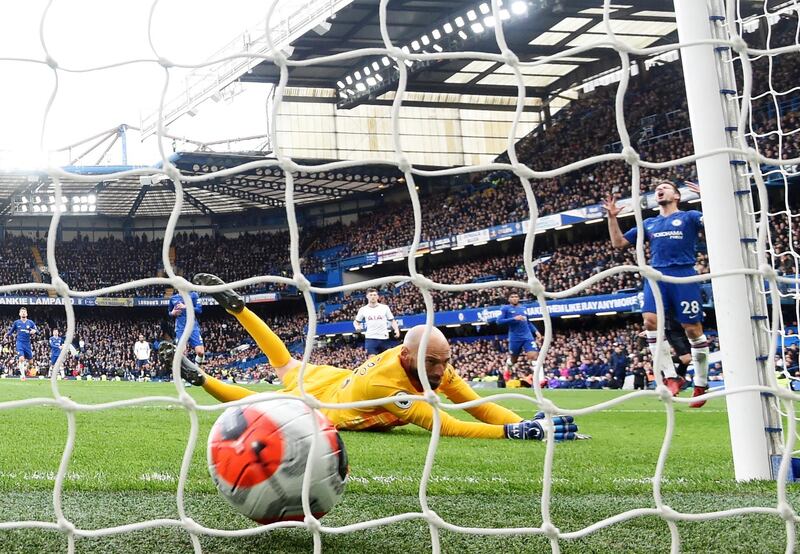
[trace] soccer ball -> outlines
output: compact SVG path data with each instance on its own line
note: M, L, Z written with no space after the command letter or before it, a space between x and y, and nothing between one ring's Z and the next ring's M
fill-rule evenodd
M240 513L262 524L284 521L302 521L304 517L301 494L306 465L314 431L313 418L316 417L320 434L315 448L309 498L311 511L316 518L320 518L333 508L343 494L348 470L347 457L343 442L332 423L322 414L312 410L299 399L279 398L260 402L247 406L229 408L222 413L210 431L207 450L210 473L220 493Z

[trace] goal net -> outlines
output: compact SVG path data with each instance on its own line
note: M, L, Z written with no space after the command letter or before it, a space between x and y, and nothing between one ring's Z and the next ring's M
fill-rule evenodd
M386 23L390 0L382 0L374 8L379 11L384 47L299 60L287 55L288 33L266 33L268 54L239 51L228 59L270 61L280 70L280 81L275 91L272 121L280 111L291 69L302 66L386 56L396 71L396 92L391 103L394 159L369 163L392 165L404 174L414 218L407 273L330 288L310 286L301 266L300 237L294 202L296 174L333 171L366 163L348 159L320 165L303 165L286 154L280 131L269 130L275 158L199 175L185 175L168 159L163 96L156 133L161 143L161 167L136 169L107 176L167 176L174 184L175 198L162 249L167 278L154 277L95 290L76 290L60 277L55 252L61 212L55 210L50 224L46 256L52 284L30 283L1 286L0 293L24 290L53 291L63 299L68 324L65 342L73 341L76 315L69 299L153 285L171 286L180 292L219 292L223 287L197 287L176 274L170 259L170 244L184 204L183 184L234 175L256 168L283 170L293 276L245 275L228 285L234 289L262 282L296 286L308 306L308 327L300 383L315 343L317 315L312 294L330 294L406 282L418 288L425 302L428 328L434 323L435 291L462 291L501 287L516 288L536 297L540 305L575 295L610 276L637 273L651 282L712 282L716 307L724 306L725 319L718 316L726 387L709 393L708 398L727 398L737 479L777 479L775 505L686 513L669 508L661 494L662 482L676 428L675 405L692 399L672 397L662 384L652 391L637 391L578 410L559 407L540 387L543 365L554 337L550 312L543 310L544 342L533 382L533 396L505 393L490 398L526 400L544 412L548 429L555 414L586 416L645 396L661 402L668 424L652 478L653 507L632 509L575 530L563 530L551 515L556 446L550 433L545 445L540 519L523 528L470 528L448 522L430 508L427 492L440 435L440 419L435 420L419 488L419 510L333 528L311 515L305 486L306 520L235 530L216 529L196 522L184 505L187 476L200 431L198 411L221 411L229 405L200 405L185 391L177 361L173 369L175 395L87 405L64 396L61 385L52 372L52 397L1 402L0 410L46 405L65 410L69 433L52 491L56 521L0 521L0 530L35 528L64 533L71 553L78 538L111 535L161 527L180 527L190 535L195 552L202 552L201 536L239 537L269 532L282 527L303 527L314 537L314 551L321 551L323 535L347 533L419 518L428 524L434 552L440 552L440 530L477 535L540 535L548 538L555 553L564 543L639 517L661 517L670 529L673 552L682 549L678 522L726 518L756 513L785 520L787 552L794 550L797 515L786 496L796 438L795 392L785 381L797 382L797 326L800 310L797 202L800 124L796 106L800 103L798 2L765 2L755 14L751 2L675 0L679 42L639 49L615 31L612 1L603 1L604 34L539 59L527 60L508 48L503 30L511 9L533 9L541 3L492 0L479 18L496 40L497 53L427 47L411 50L393 42ZM602 163L625 164L633 212L641 238L643 221L642 192L653 179L678 174L693 178L694 164L701 188L711 272L692 278L667 277L650 267L643 242L636 244L636 263L609 268L567 290L544 290L533 260L538 219L537 186L544 180L583 171ZM153 519L116 527L85 529L72 524L62 505L65 478L77 439L77 414L123 406L178 404L187 411L191 424L177 488L178 519ZM464 284L434 282L418 271L415 258L422 241L422 209L415 181L421 176L463 175L490 171L509 171L518 179L529 209L529 225L523 252L526 279ZM518 89L515 117L507 143L508 161L438 170L420 170L410 162L398 123L414 65L449 59L500 62L507 66ZM526 102L524 69L579 55L598 46L618 55L620 71L614 101L618 152L602 153L565 165L534 169L519 160L515 137ZM681 51L695 151L654 160L632 140L625 111L634 57L664 58ZM102 68L75 68L59 65L59 51L48 51L46 59L29 59L22 62L48 65L55 78L42 128L48 129L48 111L60 92L58 76L73 71L98 71ZM382 405L402 400L425 402L446 410L459 410L489 401L489 397L466 404L445 404L431 391L423 371L424 394L381 399ZM165 58L153 42L148 63L164 68L165 80L181 65ZM62 195L61 178L83 179L58 167L47 168L56 199ZM653 287L658 305L659 344L663 339L664 305L657 285ZM194 320L193 310L187 311L187 332L179 340L178 351L185 349ZM266 17L270 30L277 2L272 1ZM784 304L794 305L794 319L786 320ZM314 408L321 404L306 393L301 398ZM417 366L424 369L425 334ZM40 28L42 44L47 45L47 25ZM262 401L257 394L236 404ZM209 67L224 60L208 60Z

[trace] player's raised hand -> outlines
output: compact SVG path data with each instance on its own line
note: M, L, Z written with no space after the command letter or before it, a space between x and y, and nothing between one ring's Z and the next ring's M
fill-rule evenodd
M699 196L701 193L699 184L686 180L685 179L684 183L690 191L691 191L695 193Z
M617 206L616 202L616 198L614 195L608 194L601 204L607 213L609 217L617 217L622 211L624 207Z
M544 414L540 412L535 415L533 420L524 420L518 423L504 425L505 437L510 439L525 440L536 440L541 441L546 439L546 432L541 422L544 418ZM554 432L554 441L575 440L587 437L578 434L578 427L572 416L553 416Z

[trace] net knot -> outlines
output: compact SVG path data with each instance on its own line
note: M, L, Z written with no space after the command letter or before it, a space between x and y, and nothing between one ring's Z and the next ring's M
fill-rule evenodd
M516 175L522 179L530 180L535 178L535 173L532 169L525 165L520 163L512 165L513 170Z
M303 393L302 399L310 409L315 410L321 410L321 404L319 400L314 396L305 392Z
M306 291L311 287L311 282L301 273L296 273L293 277L294 282L296 287L301 291Z
M158 64L162 66L163 68L168 69L172 68L175 65L167 58L163 57L159 57L158 60Z
M541 529L543 535L552 540L556 540L560 534L560 530L550 522L547 522L542 525Z
M737 54L743 55L747 53L748 46L745 40L741 36L735 35L731 40L731 47Z
M542 398L538 403L539 410L546 414L553 415L558 413L558 407L550 400L546 398Z
M639 163L640 157L637 151L631 146L627 146L623 148L621 153L625 162L630 165L635 165Z
M58 69L59 65L58 63L52 56L48 55L45 60L47 65L52 69L54 70Z
M192 534L197 535L203 533L203 527L190 517L185 517L181 519L181 524L186 531Z
M418 273L410 279L411 284L419 289L427 289L425 290L431 289L434 282L423 275L423 274Z
M299 173L300 169L298 165L292 159L288 158L289 159L281 159L278 164L278 165L283 171L285 175L292 173Z
M304 523L308 530L313 533L317 534L321 532L321 524L319 520L312 515L308 515L304 517Z
M651 279L656 281L660 281L662 277L662 273L654 268L650 266L644 266L639 268L639 271L643 279Z
M399 170L405 174L409 174L411 170L412 166L408 159L405 155L401 155L396 163ZM413 180L407 177L408 184L411 185L413 184Z
M663 505L659 510L662 518L668 521L677 521L679 518L679 514L673 509L667 505Z
M531 293L537 297L543 295L545 291L545 287L544 286L539 279L533 276L529 279L528 286Z
M426 401L432 406L438 406L441 402L439 396L433 390L429 390L424 393L424 397Z
M772 281L776 281L778 274L775 270L769 263L764 263L759 266L759 270L765 280Z
M792 508L788 503L784 502L780 502L777 507L779 513L781 518L787 521L794 521L795 514Z
M68 286L65 281L58 276L54 275L51 280L51 284L56 293L57 294L62 297L69 297L70 290Z
M673 396L670 390L666 386L663 382L662 382L657 385L656 390L660 400L664 402L672 401ZM663 378L663 375L660 376ZM657 379L659 378L657 375Z
M68 397L62 396L58 399L61 409L67 412L73 412L78 410L79 404L74 401Z
M512 50L508 49L503 52L503 56L505 60L505 62L508 66L516 68L519 64L519 58Z
M197 404L193 397L184 390L179 394L178 398L180 403L187 409L192 410L196 408Z
M74 535L76 531L76 528L74 524L68 520L64 518L59 518L58 522L58 526L61 532L71 535Z

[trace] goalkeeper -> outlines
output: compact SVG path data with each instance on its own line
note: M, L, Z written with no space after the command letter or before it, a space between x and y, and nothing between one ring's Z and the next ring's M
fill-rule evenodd
M417 373L417 353L425 327L417 326L408 331L403 344L371 358L354 370L307 363L303 390L325 403L342 403L378 399L421 392L423 388ZM546 438L542 413L537 414L532 420L525 420L515 413L494 403L486 403L466 410L480 422L461 421L440 410L441 434L445 436L542 440ZM340 429L382 431L410 423L432 430L435 409L425 401L398 400L381 405L370 407L320 410ZM298 378L301 362L293 358L279 337L256 315L245 307L244 301L233 290L212 294L220 305L237 318L267 356L285 387L281 393L299 395ZM480 398L456 373L450 362L450 347L442 332L433 327L428 343L426 359L426 371L431 388L458 404ZM191 384L200 386L221 402L235 401L255 393L239 386L227 384L207 375L183 355L180 374ZM571 416L555 416L554 420L554 440L573 440L581 438ZM158 348L161 364L170 367L176 351L172 343L165 342ZM202 273L195 275L193 282L198 285L210 286L224 284L217 276Z

